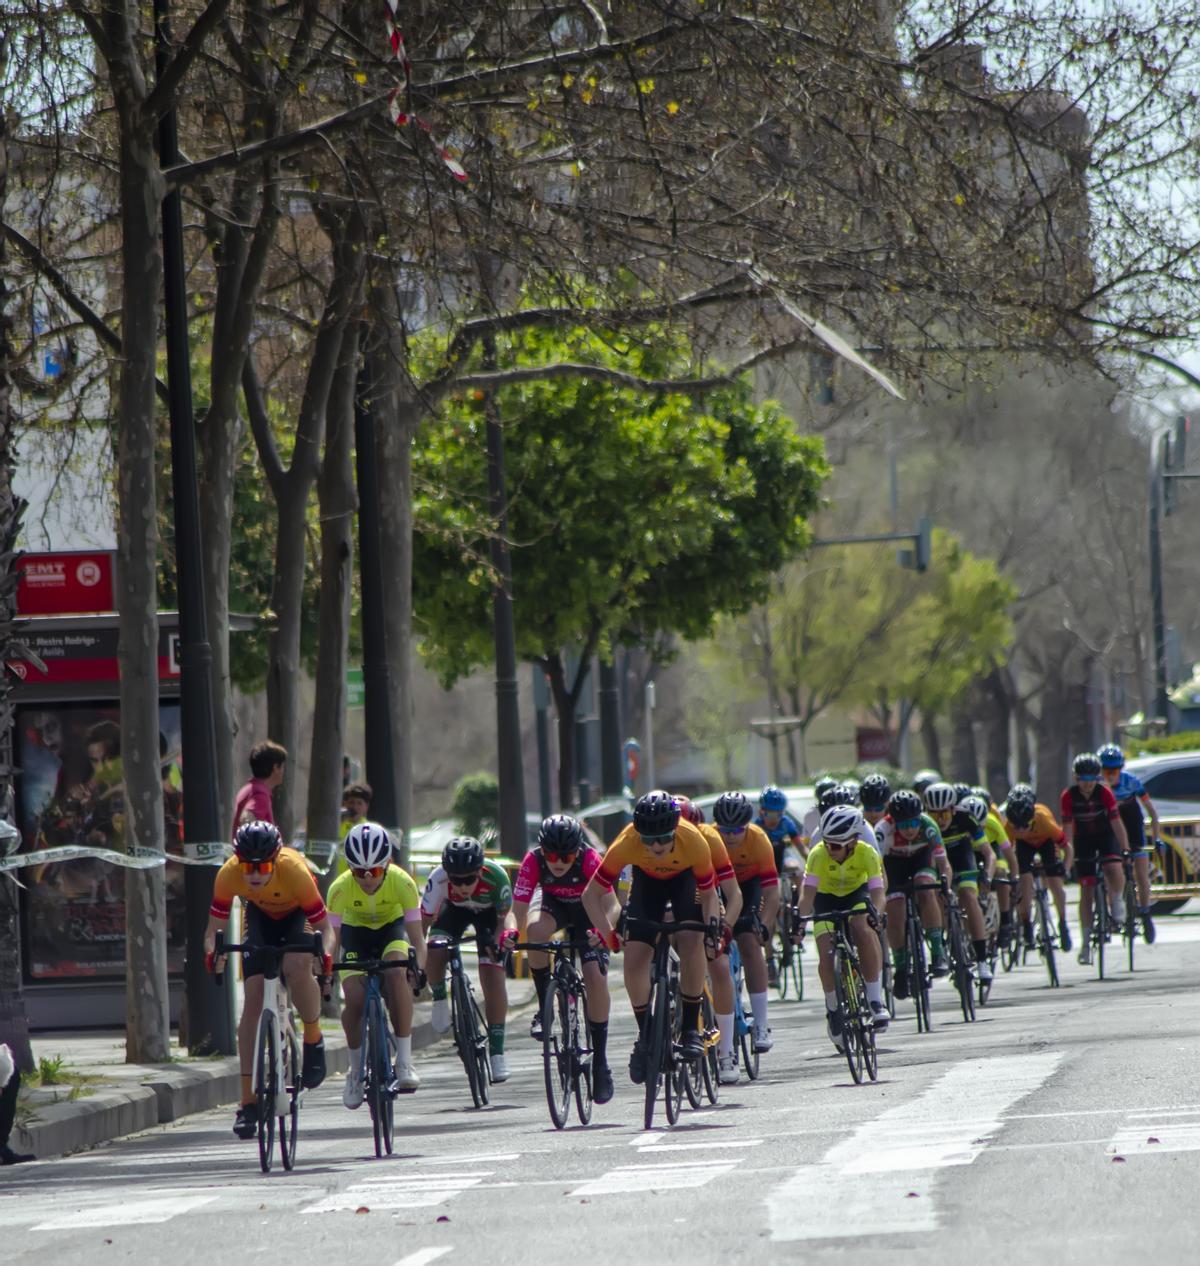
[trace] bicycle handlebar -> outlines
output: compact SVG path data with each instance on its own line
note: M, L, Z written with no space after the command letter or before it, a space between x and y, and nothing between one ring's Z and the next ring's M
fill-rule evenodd
M274 946L265 944L239 943L225 942L223 930L218 930L215 935L213 956L214 962L232 953L248 954L252 952L258 952L280 960L288 953L307 953L321 960L324 956L324 944L321 934L314 932L308 942ZM218 985L223 984L224 971L214 971L214 978Z
M565 953L572 950L581 952L594 948L603 948L602 942L599 946L594 947L587 941L582 942L562 940L543 942L514 942L509 948L516 950L533 950L550 953Z

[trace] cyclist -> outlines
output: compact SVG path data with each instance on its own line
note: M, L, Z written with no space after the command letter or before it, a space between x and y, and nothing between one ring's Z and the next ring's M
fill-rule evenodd
M769 785L764 787L759 799L759 811L753 823L766 833L773 847L777 873L798 876L803 870L803 859L806 852L801 828L787 812L788 802L786 794L777 786Z
M970 793L980 799L988 810L983 826L984 836L991 847L995 858L995 877L1006 879L1017 877L1018 870L1015 852L988 789L981 784L970 788ZM1001 947L1007 947L1013 935L1013 911L1014 897L1010 884L1002 883L995 886L1000 915L998 943Z
M323 942L326 974L330 971L332 935L323 899L301 854L285 846L275 824L256 820L240 825L234 837L234 853L217 872L205 935L206 964L211 971L223 968L215 957L215 934L226 929L234 898L242 898L245 912L243 943L257 947L280 946L302 941L306 923L319 930ZM234 1133L247 1140L257 1133L258 1111L252 1088L256 1033L264 996L264 958L254 948L244 956L243 1011L237 1028L242 1100L235 1117ZM280 968L303 1026L303 1063L300 1077L304 1088L315 1089L325 1078L325 1050L319 1022L322 999L309 953L285 954Z
M876 773L867 776L859 786L859 797L865 821L874 829L884 819L892 793L891 787L886 776Z
M1067 839L1073 846L1076 857L1076 871L1080 885L1080 903L1081 942L1078 961L1085 966L1091 962L1091 932L1094 892L1098 864L1102 865L1110 897L1110 911L1113 922L1119 926L1125 919L1123 854L1129 850L1129 841L1112 788L1100 782L1101 762L1094 753L1080 753L1073 762L1075 782L1063 790L1061 798L1061 815Z
M331 923L337 931L343 959L407 961L410 944L416 953L418 972L424 968L426 954L417 884L405 870L391 863L392 845L387 830L370 820L352 826L341 847L347 869L330 886L326 899ZM413 986L421 983L398 971L390 971L383 977L383 989L393 1030L393 1054L397 1087L402 1092L414 1092L421 1083L412 1062ZM344 1005L341 1019L348 1046L349 1063L343 1097L346 1108L357 1109L364 1099L360 1053L367 982L362 972L341 972Z
M698 828L682 818L679 804L666 791L655 789L636 802L632 821L610 845L583 893L583 905L606 946L615 951L623 946L614 928L620 909L613 889L625 865L632 864L633 874L626 915L633 922L624 942L624 982L638 1026L638 1035L631 1054L629 1072L634 1085L644 1083L646 1072L642 1035L649 1001L651 963L657 934L638 924L637 919L662 922L669 903L676 921L704 920L716 930L720 915L715 873L708 844ZM703 1039L698 1026L706 962L704 935L690 930L676 933L675 944L680 961L682 1048L686 1059L697 1059L703 1054Z
M824 793L819 803L823 819L824 814L832 807L858 807L859 785L854 781L850 783L840 783ZM878 852L879 845L873 828L863 817L861 827L862 837ZM818 824L809 843L810 847L822 839L822 827Z
M1152 944L1155 939L1155 930L1150 911L1150 854L1145 835L1144 813L1148 813L1151 820L1152 840L1156 845L1160 838L1160 819L1151 798L1138 778L1124 770L1125 758L1122 749L1117 744L1105 744L1098 752L1105 781L1116 797L1121 819L1125 826L1130 845L1138 903L1145 942Z
M608 956L583 909L581 899L585 886L602 861L602 854L588 842L581 823L571 815L555 814L542 821L536 846L525 855L515 880L513 890L513 914L519 938L545 942L562 929L570 940L589 946L579 955L587 990L588 1023L593 1054L593 1098L602 1105L612 1099L614 1087L606 1056L610 1003L607 981ZM542 1041L542 1008L551 979L550 957L545 951L528 950L529 967L537 991L538 1007L531 1024L530 1037ZM540 892L540 907L530 910L536 892Z
M1071 943L1066 911L1065 876L1072 863L1074 851L1049 807L1036 801L1034 789L1027 784L1015 784L1002 807L1006 833L1015 844L1019 879L1019 912L1026 949L1035 947L1032 921L1033 859L1040 856L1047 887L1052 895L1058 913L1060 945L1064 951L1070 951Z
M752 821L754 808L742 792L731 791L721 795L713 806L714 824L721 835L734 870L742 897L741 914L733 929L744 969L754 1023L754 1044L760 1052L770 1051L773 1043L768 1022L768 975L763 949L764 930L774 927L779 905L779 878L771 843L765 832Z
M838 1011L832 960L832 926L820 917L838 910L866 916L871 908L879 915L884 909L884 884L880 854L862 839L864 823L861 812L854 806L840 805L830 808L821 819L821 842L810 850L800 901L801 920L815 915L814 929L818 951L818 970L827 1009L827 1025L830 1038L841 1051L841 1017ZM883 996L881 951L878 935L866 917L855 917L850 928L858 952L876 1029L886 1030L891 1019ZM800 923L799 934L803 936L804 924Z
M935 782L926 787L923 798L927 810L939 828L953 874L953 884L964 913L972 942L979 979L988 984L992 983L993 975L988 959L985 924L978 898L979 860L989 870L993 862L992 850L983 837L982 829L972 817L957 806L957 795L953 786L944 782Z
M814 804L804 815L802 826L802 841L806 850L810 845L813 837L818 832L822 812L821 803L826 794L838 786L838 780L829 776L822 776L815 784L813 789L814 799Z
M913 791L900 789L889 798L887 816L880 821L877 831L885 869L888 911L887 936L893 959L893 992L899 999L909 996L908 958L905 921L905 887L911 883L920 884L933 881L939 872L947 879L952 878L941 835L935 821L924 812L921 798ZM941 909L934 889L922 889L916 893L917 905L931 952L930 965L934 977L945 977L949 971L944 945Z
M914 776L912 782L912 789L919 795L924 796L924 792L930 785L944 781L940 772L931 768L927 768L918 771Z
M717 828L704 822L704 812L683 795L677 797L682 817L698 827L708 843L722 908L721 921L721 943L718 952L709 960L708 973L711 985L714 1014L719 1033L718 1060L718 1076L721 1084L733 1084L739 1080L740 1070L733 1053L734 1034L734 988L728 950L742 907L742 896L733 867L721 835Z
M452 838L443 849L441 864L430 873L421 900L421 913L427 937L444 937L456 944L469 926L475 930L479 977L487 1023L491 1074L494 1082L503 1082L509 1077L504 1052L507 999L502 942L517 936L512 911L512 890L507 873L496 861L485 858L483 845L474 838L463 836ZM438 946L427 947L427 970L433 1001L431 1020L435 1032L446 1033L451 1021L445 981L448 951Z

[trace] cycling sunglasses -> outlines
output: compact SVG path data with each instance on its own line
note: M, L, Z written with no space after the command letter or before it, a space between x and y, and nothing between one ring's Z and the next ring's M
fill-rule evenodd
M1099 775L1093 775L1081 775L1077 776L1077 780L1079 783L1092 782L1097 782L1099 779Z
M673 841L675 833L673 832L653 835L641 835L642 840L648 845L659 844L664 844Z
M572 849L572 850L560 852L543 848L543 856L548 860L556 863L561 862L566 863L573 862L577 855L578 850Z
M921 823L920 817L895 821L896 828L900 830L914 830L920 827Z
M274 860L254 861L239 860L239 865L242 873L247 875L256 874L271 874L276 866Z
M469 875L448 875L447 878L450 885L458 888L473 886L478 882L481 872L477 871Z
M746 826L718 826L718 832L723 835L739 835L745 832Z
M377 878L383 876L386 872L387 867L382 865L359 868L350 867L352 875L357 878Z

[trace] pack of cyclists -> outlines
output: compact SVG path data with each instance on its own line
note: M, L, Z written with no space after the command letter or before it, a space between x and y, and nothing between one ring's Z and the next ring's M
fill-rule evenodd
M1017 783L999 805L985 787L950 783L934 770L921 770L907 787L894 787L878 772L858 782L818 780L815 806L797 822L780 787L766 786L755 803L741 791L724 792L712 806L712 822L686 797L655 789L636 801L630 822L605 850L593 844L581 822L566 813L550 816L512 879L475 838L452 838L419 897L416 882L396 862L386 830L370 821L355 824L343 840L344 866L323 900L301 856L286 847L273 825L251 822L238 828L232 856L217 875L206 946L212 970L215 932L224 927L235 895L247 906L246 944L289 945L308 927L325 938L325 971L336 946L344 959L408 959L408 973L392 972L385 998L393 1030L395 1090L412 1093L420 1085L411 1058L412 991L429 979L435 1032L450 1026L445 981L447 950L469 930L475 935L493 1082L506 1079L507 951L518 939L543 942L561 932L578 947L585 981L595 1103L605 1104L615 1092L608 1054L610 954L620 951L626 992L638 1027L627 1070L634 1085L646 1080L645 1028L655 924L671 920L692 925L671 938L679 966L680 1048L683 1059L699 1059L707 1040L699 1022L703 993L710 990L719 1038L719 1081L737 1081L730 948L736 942L749 997L754 1049L763 1054L772 1048L768 1001L780 913L788 913L784 936L799 944L812 926L830 1040L842 1049L831 954L833 912L847 913L874 1027L882 1032L892 1020L885 992L885 967L896 999L909 997L911 937L927 944L930 977L948 976L947 917L952 902L965 927L969 972L982 988L992 985L995 946L1009 947L1015 936L1033 948L1033 876L1036 865L1057 910L1059 948L1072 948L1064 881L1073 868L1079 880L1079 963L1090 963L1097 874L1105 875L1112 926L1125 922L1125 867L1132 869L1142 937L1152 944L1156 933L1150 911L1150 851L1159 834L1159 818L1141 782L1125 771L1122 749L1112 744L1074 758L1074 781L1058 796L1058 817L1027 783ZM304 1026L304 1085L318 1086L325 1073L312 958L288 955L282 967ZM246 1005L238 1033L245 1081L234 1133L253 1137L255 1109L249 1089L250 1043L262 998L261 963L252 952L245 957ZM344 971L342 1025L353 1054L361 1040L363 978ZM528 963L540 1004L551 978L548 955L531 950ZM353 1110L364 1100L353 1058L343 1100ZM911 894L920 927L905 943L905 909ZM981 894L995 893L990 931ZM529 1036L542 1038L540 1007Z

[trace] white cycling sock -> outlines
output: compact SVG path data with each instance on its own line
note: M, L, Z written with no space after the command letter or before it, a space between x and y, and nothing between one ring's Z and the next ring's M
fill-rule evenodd
M750 993L750 1000L755 1026L764 1029L768 1027L768 993L764 991L760 993Z
M883 989L881 980L877 980L873 982L866 982L866 991L869 1003L884 1003L884 998Z
M720 1056L731 1056L733 1052L735 1021L733 1013L725 1015L715 1015L720 1034L718 1051Z
M396 1064L412 1064L412 1036L405 1037L395 1036L393 1039Z
M348 1071L356 1077L358 1076L361 1058L361 1045L358 1047L348 1047Z
M828 1012L832 1012L837 1010L837 995L835 991L824 992L825 1004Z
M1113 919L1115 923L1123 923L1126 917L1125 904L1123 894L1117 893L1113 895L1112 908Z

